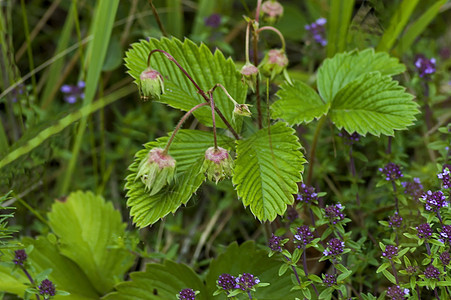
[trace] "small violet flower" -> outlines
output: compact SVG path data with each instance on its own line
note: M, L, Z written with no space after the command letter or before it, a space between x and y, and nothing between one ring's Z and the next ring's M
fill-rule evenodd
M425 277L431 279L439 279L440 274L441 274L439 270L435 267L433 265L429 265L424 272Z
M298 212L297 211L294 207L290 206L287 210L286 214L286 218L291 222L292 222L298 218L299 216Z
M70 85L64 84L66 85L61 86L61 92L65 94L64 99L67 103L73 104L74 103L79 99L84 99L84 93L85 83L84 81L80 81L75 85Z
M382 252L382 256L390 260L398 255L398 247L392 245L388 245L385 247L385 251Z
M388 222L390 227L395 228L399 228L402 224L402 223L403 218L397 213L399 212L395 212L394 215L389 217L389 221Z
M260 281L258 278L253 275L249 273L244 273L237 278L236 279L236 288L238 288L244 291L248 291L252 290L254 286L258 284Z
M420 239L424 239L426 240L430 238L432 234L432 230L429 224L427 223L423 223L425 224L422 224L417 227L416 226L417 231L417 235Z
M379 171L383 173L385 176L385 180L390 181L395 181L395 180L400 178L404 176L403 175L399 166L400 165L398 165L394 163L390 162L383 168L379 168Z
M344 143L348 145L352 145L357 142L360 141L360 137L362 137L356 132L351 133L353 134L349 134L347 131L343 130L338 134L338 135L344 139Z
M182 289L184 290L180 291L177 298L181 300L195 300L196 296L196 294L194 290L190 289Z
M325 34L326 30L325 29L325 25L327 21L325 18L321 18L310 24L305 26L305 28L313 38L316 42L322 46L326 46L327 44L327 39L325 38Z
M440 191L433 192L429 190L429 191L423 194L422 198L425 202L425 209L428 211L438 212L440 208L444 207L448 207L448 203L446 200L446 196L442 193L444 192Z
M443 172L438 174L438 178L442 180L442 185L444 189L448 189L451 188L451 173L449 168L444 168Z
M209 17L205 18L205 25L212 28L217 28L220 26L221 22L221 15L216 13L212 14Z
M409 289L404 288L404 289L398 285L396 286L392 286L387 289L387 294L386 292L387 297L393 300L400 300L405 299L405 297L409 295Z
M16 265L23 266L27 258L27 255L24 249L19 249L21 250L17 250L13 253L15 253L15 257L13 261Z
M415 67L416 67L420 77L424 77L426 78L430 75L436 72L436 62L435 58L428 59L423 55L417 55L415 61Z
M327 249L323 251L323 255L326 256L332 256L336 257L342 254L344 249L345 243L340 240L336 238L332 238L327 244Z
M312 241L314 237L313 233L307 225L303 225L303 226L297 228L297 232L294 236L294 238L298 241L294 241L296 242L300 245L296 246L299 248L303 248L307 245Z
M47 297L50 296L54 296L56 292L54 284L50 280L46 279L42 281L38 287L39 291L39 294L42 295L48 299Z
M403 182L401 183L405 190L404 189L404 193L409 195L414 199L419 199L424 192L423 191L423 186L419 178L414 178L412 182Z
M335 205L327 206L324 210L325 212L325 216L328 218L331 223L335 225L337 223L343 220L345 216L344 215L341 210L343 209L342 205L341 204L337 204Z
M324 274L323 282L327 287L331 287L337 284L337 280L336 275L330 274Z
M441 253L439 257L443 265L446 266L450 263L451 259L449 252L445 252Z
M318 195L319 194L315 193L315 189L314 187L308 186L303 183L302 184L296 199L299 201L309 204L316 203L318 199Z
M440 233L440 235L443 239L440 240L444 243L448 242L447 243L451 244L451 225L443 225L442 229Z
M234 289L236 286L236 278L233 276L227 273L222 273L224 274L220 275L217 281L217 285L224 290L228 291Z
M269 248L273 251L278 252L282 252L282 245L283 247L282 241L282 237L277 236L273 234L272 233L272 237L269 240Z

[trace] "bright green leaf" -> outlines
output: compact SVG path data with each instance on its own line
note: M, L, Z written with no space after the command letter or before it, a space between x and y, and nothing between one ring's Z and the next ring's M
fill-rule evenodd
M398 82L393 80L388 76L383 76L378 72L374 72L363 76L349 84L337 93L333 101L330 111L330 118L339 129L343 128L349 133L356 132L363 136L369 133L378 136L381 134L388 135L393 135L395 130L401 130L412 124L415 119L414 115L418 113L417 104L412 101L413 96L405 92L404 88L398 85Z
M285 211L287 205L293 203L293 196L297 191L297 182L302 180L301 174L305 160L300 150L301 146L292 128L287 127L285 123L280 122L268 128L264 128L255 133L247 139L237 141L237 158L234 173L233 182L237 187L238 196L242 198L243 204L250 207L252 213L261 221L271 221L275 219L277 215L282 215Z
M292 85L285 83L281 85L280 89L277 93L277 95L280 99L275 102L271 105L271 117L275 119L280 118L292 125L311 122L314 118L318 118L327 113L328 107L320 97L316 91L304 83L299 81L294 81Z
M117 239L124 236L126 223L122 223L120 212L115 210L111 202L106 202L102 197L97 196L90 192L86 193L80 191L70 194L64 202L55 202L52 206L52 211L48 214L49 224L53 231L59 238L60 252L78 265L92 282L95 283L95 288L99 293L103 294L111 290L114 285L116 278L121 278L124 274L132 265L135 257L127 251L120 249L108 249L109 246L113 246Z

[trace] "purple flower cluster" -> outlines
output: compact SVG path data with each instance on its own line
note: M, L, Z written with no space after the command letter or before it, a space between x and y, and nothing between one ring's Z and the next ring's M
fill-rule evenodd
M75 103L79 98L84 100L84 93L85 83L84 81L80 81L75 85L63 85L60 89L62 93L67 94L63 97L65 101L71 104Z
M324 283L327 287L330 287L337 284L337 280L336 275L330 274L324 274L323 284Z
M432 74L435 73L436 69L436 62L435 58L428 59L423 55L417 55L415 61L415 67L416 67L420 77L427 77Z
M448 207L448 203L446 200L446 196L442 193L444 192L440 191L433 192L429 190L429 191L423 194L422 199L426 202L425 204L425 208L426 210L431 211L438 212L440 208L444 207Z
M282 237L277 236L273 234L272 233L272 237L269 240L268 245L269 243L269 248L273 251L277 252L281 252L282 250Z
M341 210L343 209L342 205L341 204L337 204L335 205L328 206L324 209L325 211L325 215L333 225L343 220L345 216L344 215Z
M437 268L432 265L429 265L424 272L425 277L431 279L439 279L441 273L440 272Z
M179 292L178 299L185 300L195 300L196 296L194 290L190 289L183 289L183 290Z
M388 245L385 247L385 251L382 252L382 256L390 260L398 255L398 247L392 245Z
M336 257L342 254L344 250L345 243L340 240L336 238L332 238L327 244L327 249L323 251L323 255L326 256L332 256Z
M417 267L415 266L411 266L413 265L406 267L405 271L410 275L412 275L416 273L417 271Z
M451 225L443 225L442 229L440 233L440 235L443 239L442 240L445 244L447 241L450 245L451 243Z
M313 233L309 227L310 226L304 225L302 226L297 228L297 232L294 236L294 237L298 242L299 243L298 248L303 248L307 245L312 241L314 237Z
M218 286L227 291L230 290L234 289L236 285L236 278L233 276L227 273L223 273L223 274L219 276L217 283Z
M446 266L450 263L451 259L449 252L445 252L441 253L439 257L443 265Z
M39 294L45 296L54 296L56 292L54 284L50 280L46 279L42 281L38 287L39 291Z
M389 221L388 222L390 227L394 227L399 228L402 224L403 218L396 212L395 211L394 215L389 217Z
M387 293L386 294L390 299L397 300L401 300L405 299L405 297L409 295L409 289L403 289L398 285L396 286L392 286L387 289Z
M20 249L15 251L15 257L13 261L16 265L18 265L23 266L23 265L27 258L27 255L24 249Z
M216 13L213 14L209 16L210 17L205 18L205 25L212 28L216 28L220 26L221 22L221 15Z
M352 145L357 142L359 141L361 136L356 132L350 134L344 130L337 134L344 139L344 143L348 145Z
M442 185L444 189L447 189L451 188L451 173L449 169L450 168L444 168L443 172L438 174L438 178L442 180Z
M244 291L248 291L252 289L255 285L257 285L260 281L257 277L249 273L244 273L237 278L236 279L236 287L234 288L238 288Z
M413 181L411 182L403 182L401 183L405 190L404 189L404 193L409 195L414 199L416 200L419 199L424 192L423 191L423 187L419 178L413 178Z
M417 232L417 236L421 239L426 239L426 240L430 238L432 234L432 230L429 224L427 223L423 223L425 224L422 224L417 227L416 226Z
M286 214L286 218L290 221L292 222L298 218L299 216L298 212L297 211L294 207L290 206L287 210Z
M301 188L298 194L297 195L297 200L305 203L310 204L316 202L318 199L318 195L315 191L315 188L310 186L308 186L303 183L301 184Z
M393 181L402 177L403 177L403 175L401 171L400 166L394 163L390 162L383 168L379 168L379 171L383 173L385 177L385 180L389 181Z
M321 18L310 24L305 26L305 28L312 36L314 40L318 43L323 46L327 46L327 39L325 38L325 34L326 30L325 29L325 25L327 21L325 18Z

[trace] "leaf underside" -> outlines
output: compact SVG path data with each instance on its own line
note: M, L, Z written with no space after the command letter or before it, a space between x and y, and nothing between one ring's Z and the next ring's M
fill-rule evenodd
M238 196L242 198L242 201L245 206L249 205L252 213L261 221L271 221L275 219L277 215L281 215L285 212L287 204L293 203L293 196L297 191L297 182L302 180L301 173L303 170L303 163L305 163L298 138L294 135L295 131L282 122L280 122L270 127L270 135L267 128L263 128L245 140L241 140L237 141L237 157L234 171L233 182L237 187Z

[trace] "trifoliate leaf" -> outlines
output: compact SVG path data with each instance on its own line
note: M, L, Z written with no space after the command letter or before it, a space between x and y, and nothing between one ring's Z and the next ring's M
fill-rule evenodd
M293 196L297 191L297 182L302 181L301 173L303 170L303 163L305 163L298 138L294 135L295 131L284 123L280 122L270 127L270 134L268 128L264 128L255 133L247 139L237 141L237 157L235 164L233 182L237 187L238 196L242 198L243 204L250 207L252 213L261 221L271 221L275 219L277 215L281 215L285 212L287 204L293 204Z
M164 38L160 40L152 39L133 44L130 50L126 52L126 66L137 84L141 72L147 68L147 60L149 52L155 49L164 50L174 57L204 91L208 91L217 83L221 83L238 103L244 103L248 88L241 81L241 76L232 60L226 59L218 49L213 53L205 44L198 46L188 39L183 42L175 38L170 39ZM188 111L197 104L205 102L204 98L200 95L192 83L172 61L168 60L163 53L154 53L151 57L150 66L161 73L164 79L165 90L159 101L181 110ZM241 127L242 121L239 117L232 121L234 106L220 88L214 92L214 102L228 121L238 132ZM193 112L197 119L202 123L208 126L212 126L211 117L211 111L209 107L203 107ZM226 128L222 120L216 115L216 126Z
M298 81L294 81L292 85L285 83L281 85L280 89L277 93L277 95L280 99L273 103L271 107L271 117L275 119L278 118L282 119L292 125L311 122L314 118L318 118L327 113L328 109L328 105L322 100L314 89L302 82Z
M392 80L389 76L383 76L378 72L367 74L352 82L347 85L337 93L332 103L329 114L331 119L339 129L343 128L349 133L356 132L363 136L369 133L378 136L381 134L388 135L393 135L395 130L401 130L412 124L415 119L414 115L418 113L417 104L412 101L413 96L405 92L405 88L399 86L397 81Z
M145 189L144 183L137 177L138 167L142 159L146 157L150 150L156 147L164 148L168 142L168 137L161 138L154 142L146 143L145 149L138 151L135 157L135 161L129 167L131 174L127 176L125 188L127 189L127 205L131 209L130 214L138 227L144 227L153 224L171 212L174 213L182 204L186 204L193 194L199 187L206 178L202 171L202 167L206 150L213 145L213 134L209 132L205 132L196 130L180 130L176 135L174 140L170 146L169 153L176 161L176 172L174 180L154 195L150 196L149 191ZM218 135L218 145L226 149L233 147L233 139L224 136Z
M391 57L386 52L381 52L375 53L373 48L360 51L354 51L338 54L331 58L325 60L322 65L318 70L317 74L318 78L317 82L319 94L325 102L332 102L338 91L354 80L365 74L378 71L383 75L393 75L401 73L405 70L405 66L397 61L398 59Z

